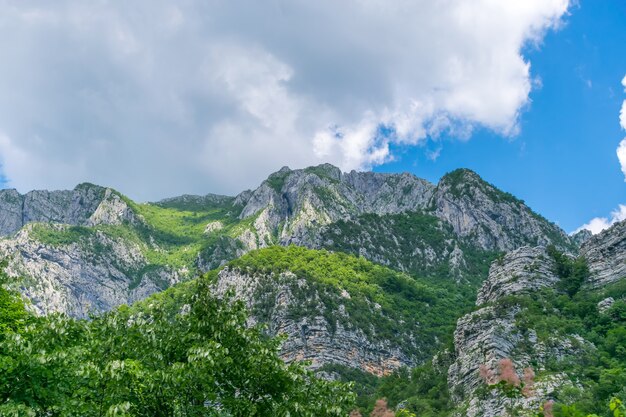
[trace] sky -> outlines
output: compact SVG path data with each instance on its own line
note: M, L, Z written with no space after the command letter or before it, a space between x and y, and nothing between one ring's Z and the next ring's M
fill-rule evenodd
M111 186L142 202L185 193L235 193L256 186L270 173L285 165L297 168L329 161L345 170L406 171L433 181L457 167L471 167L488 181L526 201L528 205L569 232L584 226L595 232L626 216L626 103L626 3L622 0L437 0L317 0L254 0L170 2L159 0L81 2L77 0L51 2L0 0L0 176L3 185L24 192L33 189L66 189L85 181Z

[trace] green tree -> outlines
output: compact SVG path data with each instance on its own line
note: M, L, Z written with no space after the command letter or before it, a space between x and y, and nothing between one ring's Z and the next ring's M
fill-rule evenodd
M75 320L59 315L35 319L18 334L13 332L3 341L0 362L0 415L93 416L326 416L345 416L353 406L354 397L347 385L318 379L301 364L285 364L278 355L280 340L267 339L259 328L246 327L246 311L241 303L215 299L210 293L208 278L202 278L177 295L181 304L168 302L167 295L158 294L131 308L125 307L89 320Z

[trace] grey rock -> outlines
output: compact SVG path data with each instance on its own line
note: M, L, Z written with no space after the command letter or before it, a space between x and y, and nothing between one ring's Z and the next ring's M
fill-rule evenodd
M0 235L9 235L18 231L23 225L24 197L15 190L13 189L7 189L5 190L0 190Z
M399 174L385 174L369 172L359 172L341 173L338 168L328 164L299 170L291 170L286 167L273 174L254 191L246 191L235 198L235 202L244 206L239 216L243 219L254 216L263 217L250 231L259 247L271 244L297 244L312 247L320 247L320 235L326 227L340 220L350 220L364 214L396 214L411 211L422 211L431 213L452 226L455 234L483 250L496 251L508 251L524 245L547 245L552 243L563 249L570 249L575 247L568 236L559 228L536 214L521 201L483 181L478 175L468 170L461 170L443 177L437 186L407 173ZM252 242L249 235L244 237L248 245Z
M615 301L613 297L608 297L598 302L597 306L598 310L600 313L604 313L612 307L615 302Z
M587 287L596 288L608 285L626 278L626 221L622 221L594 236L589 239L581 246L580 253L586 260L588 264L590 272L590 276L588 280L585 284Z
M75 225L118 224L123 221L135 221L132 211L126 204L118 193L111 189L89 184L80 184L73 190L53 191L37 190L21 195L14 190L0 190L0 236L6 236L14 234L27 224L36 222Z
M559 227L536 214L521 201L509 194L501 191L483 180L473 171L462 169L444 176L437 185L430 203L438 217L449 222L459 236L468 238L474 245L487 250L508 251L524 245L547 245L552 243L563 249L569 249L573 246L569 237Z
M329 323L323 312L328 307L313 286L289 272L276 275L251 274L235 269L225 268L219 272L214 288L216 295L221 296L232 290L236 298L244 301L251 312L250 325L261 323L266 324L270 335L282 334L288 337L281 347L280 355L286 362L307 360L311 361L311 369L317 370L327 364L337 364L359 369L380 376L385 375L403 366L411 366L415 364L414 358L408 355L406 351L388 341L369 338L362 329L347 325L349 316L340 301L351 296L345 292L336 295L335 300L340 307L329 315L336 319L336 323ZM304 304L308 306L306 312L298 312L298 307ZM380 314L373 305L372 310L362 314ZM302 294L306 294L307 300L302 299Z
M535 372L543 370L549 361L565 361L580 354L584 349L595 349L592 344L576 335L550 337L548 340L538 340L535 330L517 327L516 317L521 311L520 307L505 309L489 306L480 309L461 318L458 322L454 335L456 358L448 371L448 384L454 400L459 406L466 405L465 417L487 417L508 416L507 408L522 409L528 411L537 410L544 401L554 395L555 391L571 383L567 374L550 374L536 381L533 392L519 398L509 399L499 390L480 390L487 385L478 372L480 365L485 365L496 378L499 373L499 363L501 359L507 358L512 360L519 378L523 378L523 370L528 367L534 367Z
M593 236L592 232L586 229L583 229L571 235L571 239L575 244L579 246L579 247Z
M535 382L535 390L519 398L509 399L499 389L483 390L487 383L480 377L479 368L483 364L496 378L499 371L499 361L505 358L511 359L520 378L524 368L533 366L535 371L544 370L548 361L563 361L579 356L587 349L594 350L594 345L577 335L552 335L540 340L535 329L517 326L517 318L524 310L520 305L499 303L505 297L532 293L546 287L555 288L560 279L554 274L554 261L546 252L544 247L522 247L495 261L492 265L489 276L479 292L477 305L489 304L459 319L454 334L455 360L448 370L448 384L454 400L464 411L463 415L470 417L491 417L512 415L508 410L513 409L530 411L535 410L556 391L571 383L569 375L552 373Z
M29 308L38 314L48 314L54 312L60 312L76 317L87 317L91 313L98 313L109 310L121 304L130 304L179 281L180 276L179 272L163 268L146 268L148 263L137 244L121 239L113 239L97 231L87 239L67 245L54 246L42 243L31 237L32 225L27 225L12 239L0 239L0 254L9 260L7 271L9 275L22 279L19 283L21 292L29 301ZM69 227L65 225L53 225L49 227L62 228Z
M547 252L545 247L522 247L506 254L504 257L492 263L488 278L484 282L478 293L476 305L480 305L496 301L505 295L519 295L532 292L544 287L553 287L561 279L555 274L556 266L555 260Z

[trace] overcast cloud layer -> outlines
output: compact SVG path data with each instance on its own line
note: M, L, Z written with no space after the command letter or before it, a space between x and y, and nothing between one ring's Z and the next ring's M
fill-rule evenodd
M35 188L67 188L86 180L115 187L137 199L155 199L183 192L203 193L210 192L234 193L259 183L264 176L284 165L299 167L326 161L346 169L366 169L390 159L389 142L416 144L447 129L462 139L470 136L472 126L482 125L508 136L516 133L518 115L528 104L533 81L529 65L520 52L527 44L540 42L545 31L556 27L567 10L569 0L358 0L188 1L174 3L157 0L78 2L0 1L0 156L9 185L24 191ZM380 125L389 127L381 134Z

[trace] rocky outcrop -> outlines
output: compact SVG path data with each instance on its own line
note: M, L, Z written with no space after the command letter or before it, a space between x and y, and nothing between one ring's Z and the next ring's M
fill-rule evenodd
M537 332L527 323L521 326L519 322L525 311L523 306L511 300L511 296L531 295L542 288L555 288L560 280L555 273L555 262L544 247L522 247L495 261L490 268L489 276L479 291L476 304L483 307L459 319L454 333L455 359L448 371L448 383L454 400L464 409L463 416L474 417L511 416L509 410L535 410L557 390L571 383L568 375L549 372L535 382L534 389L516 398L509 398L497 387L489 389L486 384L497 382L500 361L505 358L511 360L521 380L525 368L533 367L535 373L544 371L548 362L563 361L581 354L586 349L594 349L593 345L576 335L564 335L557 333L539 338ZM493 381L485 381L480 372L480 366L495 377Z
M48 314L54 312L62 312L75 317L86 317L90 314L109 310L121 304L130 304L179 281L179 274L175 271L164 268L150 268L138 245L123 239L114 239L96 231L87 238L65 245L44 244L31 236L34 225L28 225L19 232L14 239L0 240L0 254L9 260L7 271L11 276L17 277L22 294L28 299L30 308L38 314ZM52 227L61 229L69 226L57 225Z
M524 245L541 245L554 244L563 249L575 248L570 239L560 228L536 214L521 201L483 181L477 174L468 170L458 170L443 177L437 186L409 174L385 174L369 172L357 172L343 173L336 167L326 164L299 170L291 170L285 167L273 174L254 191L246 191L235 198L234 204L244 206L240 214L241 219L263 216L263 222L255 221L255 226L250 229L260 247L271 244L294 244L316 247L321 245L320 234L339 221L352 221L364 214L388 215L409 212L427 212L451 225L456 237L464 239L480 249L490 251L508 251ZM244 239L250 243L250 236L246 235Z
M367 332L355 325L345 307L344 302L351 297L346 291L320 293L320 288L289 272L278 274L253 274L226 267L219 272L214 288L217 295L222 296L229 291L233 291L237 299L245 301L251 313L250 324L261 323L266 325L270 335L282 334L287 337L281 348L280 356L288 362L306 360L311 362L311 369L318 370L325 365L336 364L359 369L380 376L387 374L403 366L412 366L416 361L406 352L411 350L410 346L400 347L390 342L376 337L376 331L373 327ZM374 316L380 314L375 305L370 310L359 313Z
M80 184L73 190L54 191L36 190L23 195L14 190L0 190L0 236L6 236L14 234L27 224L37 222L77 225L116 224L133 218L132 210L128 207L119 194L111 189L89 184Z
M134 212L124 199L116 192L111 189L106 189L102 200L92 215L87 220L85 223L87 226L108 225L120 225L126 223L135 224L140 221Z
M570 249L572 245L569 237L559 227L536 214L520 200L509 194L501 191L485 181L472 171L465 169L459 169L442 177L435 190L430 204L436 216L450 223L457 234L470 240L474 245L487 250L508 251L524 245L543 245L554 244L562 249Z
M552 287L560 280L556 273L556 264L553 258L549 255L544 247L522 247L509 253L492 263L487 281L486 279L477 295L477 305L494 302L505 296L527 294L544 287Z
M583 229L571 235L571 239L576 245L580 247L583 244L593 236L592 232L586 229Z
M0 235L7 235L15 233L23 226L24 218L23 209L24 211L24 197L15 190L13 189L8 189L4 190L0 190Z
M585 285L592 288L596 288L610 284L626 278L626 221L622 221L587 240L582 246L580 250L581 255L585 258L589 266L590 276Z

